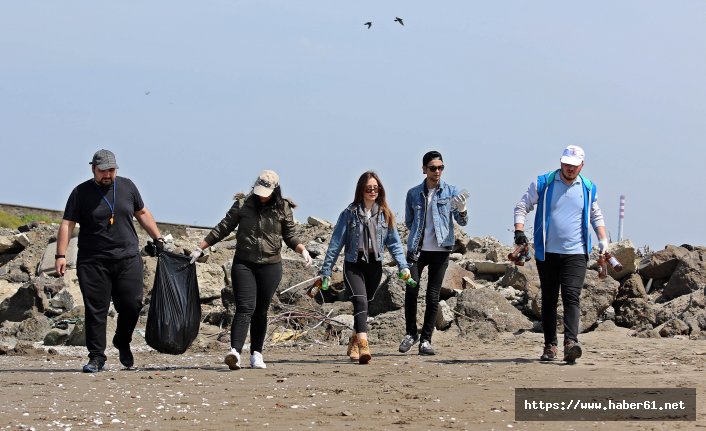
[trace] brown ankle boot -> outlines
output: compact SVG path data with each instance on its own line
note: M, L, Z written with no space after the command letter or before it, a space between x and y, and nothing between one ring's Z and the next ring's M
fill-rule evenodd
M347 349L347 355L349 356L350 360L355 362L359 360L359 354L358 339L357 335L353 334L349 339L349 341Z
M367 364L371 359L371 354L368 343L368 340L359 339L358 343L359 359L359 364Z

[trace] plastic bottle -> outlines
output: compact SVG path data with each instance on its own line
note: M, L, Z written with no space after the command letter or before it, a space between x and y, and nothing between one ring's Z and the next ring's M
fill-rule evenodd
M417 283L411 276L411 274L405 274L401 272L398 275L399 279L403 280L407 286L413 287L417 287Z

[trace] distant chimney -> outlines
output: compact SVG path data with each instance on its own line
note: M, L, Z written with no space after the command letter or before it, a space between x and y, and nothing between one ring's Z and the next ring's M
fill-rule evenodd
M625 195L621 195L620 197L619 210L619 216L618 237L618 242L620 242L623 238L623 226L625 210Z

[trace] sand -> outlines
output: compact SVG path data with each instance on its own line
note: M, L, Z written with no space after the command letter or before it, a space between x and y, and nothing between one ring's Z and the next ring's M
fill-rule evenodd
M308 344L267 347L264 354L268 369L229 371L222 361L225 351L209 350L177 356L163 355L145 348L136 349L136 370L124 370L117 361L117 352L111 347L105 372L85 375L79 371L86 361L84 348L59 348L57 354L42 352L21 356L0 356L0 386L1 390L0 429L72 430L89 429L161 430L166 429L232 429L261 430L341 429L380 430L392 429L549 430L618 429L622 430L706 429L705 399L706 383L706 342L683 339L645 339L630 337L628 330L617 328L611 331L581 334L585 354L574 366L558 361L548 363L538 361L543 337L538 333L505 334L491 343L439 337L435 342L437 356L418 356L415 349L406 354L397 353L397 340L372 346L373 359L369 365L352 364L345 355L345 346ZM697 388L697 421L557 421L553 422L515 421L514 388L680 387Z

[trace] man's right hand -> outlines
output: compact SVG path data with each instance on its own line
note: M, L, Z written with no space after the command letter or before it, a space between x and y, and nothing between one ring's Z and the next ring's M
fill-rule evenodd
M197 260L197 259L203 255L203 251L202 249L197 247L190 255L190 264L194 264Z
M57 273L61 276L65 275L66 269L66 258L59 258L55 259L55 269Z
M528 244L528 239L525 234L524 231L520 230L515 230L514 234L515 240L515 244L517 245L521 245Z

